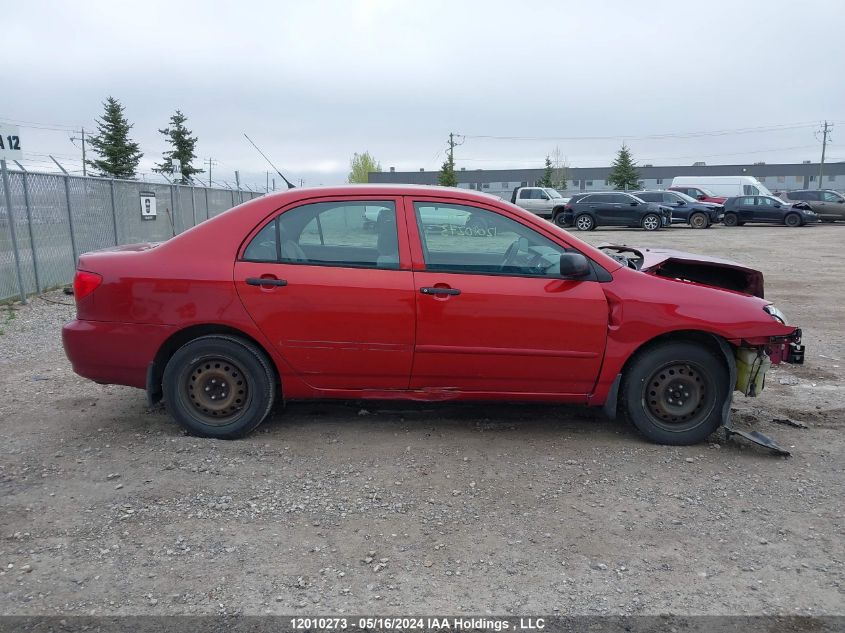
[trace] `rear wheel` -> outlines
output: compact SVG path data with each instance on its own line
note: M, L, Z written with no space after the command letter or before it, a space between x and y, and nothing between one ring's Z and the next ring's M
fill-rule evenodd
M693 213L689 220L690 226L695 229L703 229L709 227L709 221L707 217L704 213Z
M262 423L271 410L275 396L275 378L266 355L254 345L240 338L222 335L211 335L198 338L179 348L166 364L162 380L162 387L167 408L175 420L192 434L219 439L232 439L245 436Z
M738 216L733 213L726 213L723 219L723 222L725 226L733 227L738 225Z
M644 230L651 231L655 231L660 228L661 222L660 218L657 214L649 213L644 216L641 222L641 225Z
M799 226L802 224L801 217L796 213L789 213L784 219L784 223L786 226L794 228Z
M575 220L575 225L578 230L583 231L589 231L595 229L595 222L591 215L583 214L578 216Z
M686 342L659 344L639 354L624 375L620 390L620 400L624 415L645 437L659 444L684 445L702 442L720 426L723 403L730 396L728 373L723 360L703 345Z

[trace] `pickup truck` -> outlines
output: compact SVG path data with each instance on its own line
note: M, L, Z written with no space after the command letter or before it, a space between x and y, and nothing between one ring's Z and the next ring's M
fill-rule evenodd
M562 212L564 206L568 200L553 188L539 187L519 187L514 189L511 197L510 202L543 218L550 219L555 216L558 212Z

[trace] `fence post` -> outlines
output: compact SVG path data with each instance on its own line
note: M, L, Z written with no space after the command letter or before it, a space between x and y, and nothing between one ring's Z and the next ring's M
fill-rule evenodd
M230 190L231 196L231 207L237 206L235 204L235 194L234 190Z
M25 290L21 271L20 258L16 236L15 223L13 213L9 178L5 158L0 161L0 169L2 172L2 178L4 189L6 206L16 269L17 278L21 300L22 303L27 303Z
M112 213L115 247L120 244L119 240L118 231L116 210L115 187L115 183L114 179L110 179L110 186L111 209Z
M209 202L208 188L206 188L205 191L205 197L206 215L206 219L210 219L211 215L210 213Z
M193 226L197 226L196 204L195 195L195 191L196 187L191 185L191 198L192 212Z
M69 182L70 176L65 174L64 179L69 229L73 256L73 268L76 269L78 258L78 253L75 236L71 201L70 184Z
M22 177L23 191L31 248L35 284L37 293L41 292L40 274L39 270L36 245L34 239L33 226L29 193L28 174L23 170Z
M172 236L176 236L176 213L175 204L176 196L174 190L175 186L171 184L169 190L170 188L170 200L171 198L170 213L169 212L170 219Z

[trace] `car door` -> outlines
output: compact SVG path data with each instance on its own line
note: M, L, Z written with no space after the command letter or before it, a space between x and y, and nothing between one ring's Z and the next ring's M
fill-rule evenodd
M618 193L616 194L610 194L613 202L613 224L620 226L639 226L648 205L641 202L629 194Z
M736 199L735 210L736 213L740 222L747 222L754 221L754 218L756 210L756 201L754 196L744 196Z
M578 401L592 391L602 362L606 339L608 311L605 296L597 281L576 281L559 277L560 254L566 250L566 246L503 211L450 200L420 197L408 200L406 207L414 264L417 311L415 352L411 389L459 391L493 394L568 394ZM444 212L463 218L469 211L486 229L457 231L440 224Z
M415 319L415 292L401 198L373 200L345 198L305 204L284 210L253 232L234 267L234 281L239 296L254 322L294 371L311 386L322 389L407 389L413 354Z
M819 212L821 217L826 220L845 220L845 198L835 192L829 191L821 191L821 201L818 203L813 203L820 206Z
M776 201L772 198L765 196L755 196L755 205L753 215L753 221L757 222L774 223L778 223L782 221L784 216L784 206Z
M679 196L671 192L663 192L661 204L672 208L672 212L673 222L687 222L689 218L692 209L691 205Z
M534 198L536 189L532 188L522 188L519 192L518 206L532 212L536 212L537 203L538 201Z
M591 195L589 201L592 209L597 219L597 224L605 226L612 226L626 223L622 214L621 205L618 198L615 194L605 193Z

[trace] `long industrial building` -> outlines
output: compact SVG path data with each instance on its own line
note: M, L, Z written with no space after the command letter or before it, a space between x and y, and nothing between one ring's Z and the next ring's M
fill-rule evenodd
M677 176L710 176L741 175L754 176L773 192L812 188L818 188L820 163L805 162L790 164L761 164L670 166L638 166L640 187L644 189L657 189L669 187L673 178ZM505 197L517 186L535 186L543 176L544 168L533 169L473 170L461 169L456 172L459 187L481 191ZM572 167L564 170L567 186L559 189L564 196L586 191L601 191L614 189L607 180L611 167L583 168ZM421 170L408 172L395 171L392 167L387 171L369 173L369 181L373 183L395 183L437 185L438 172ZM845 191L845 162L836 162L824 165L821 188Z

